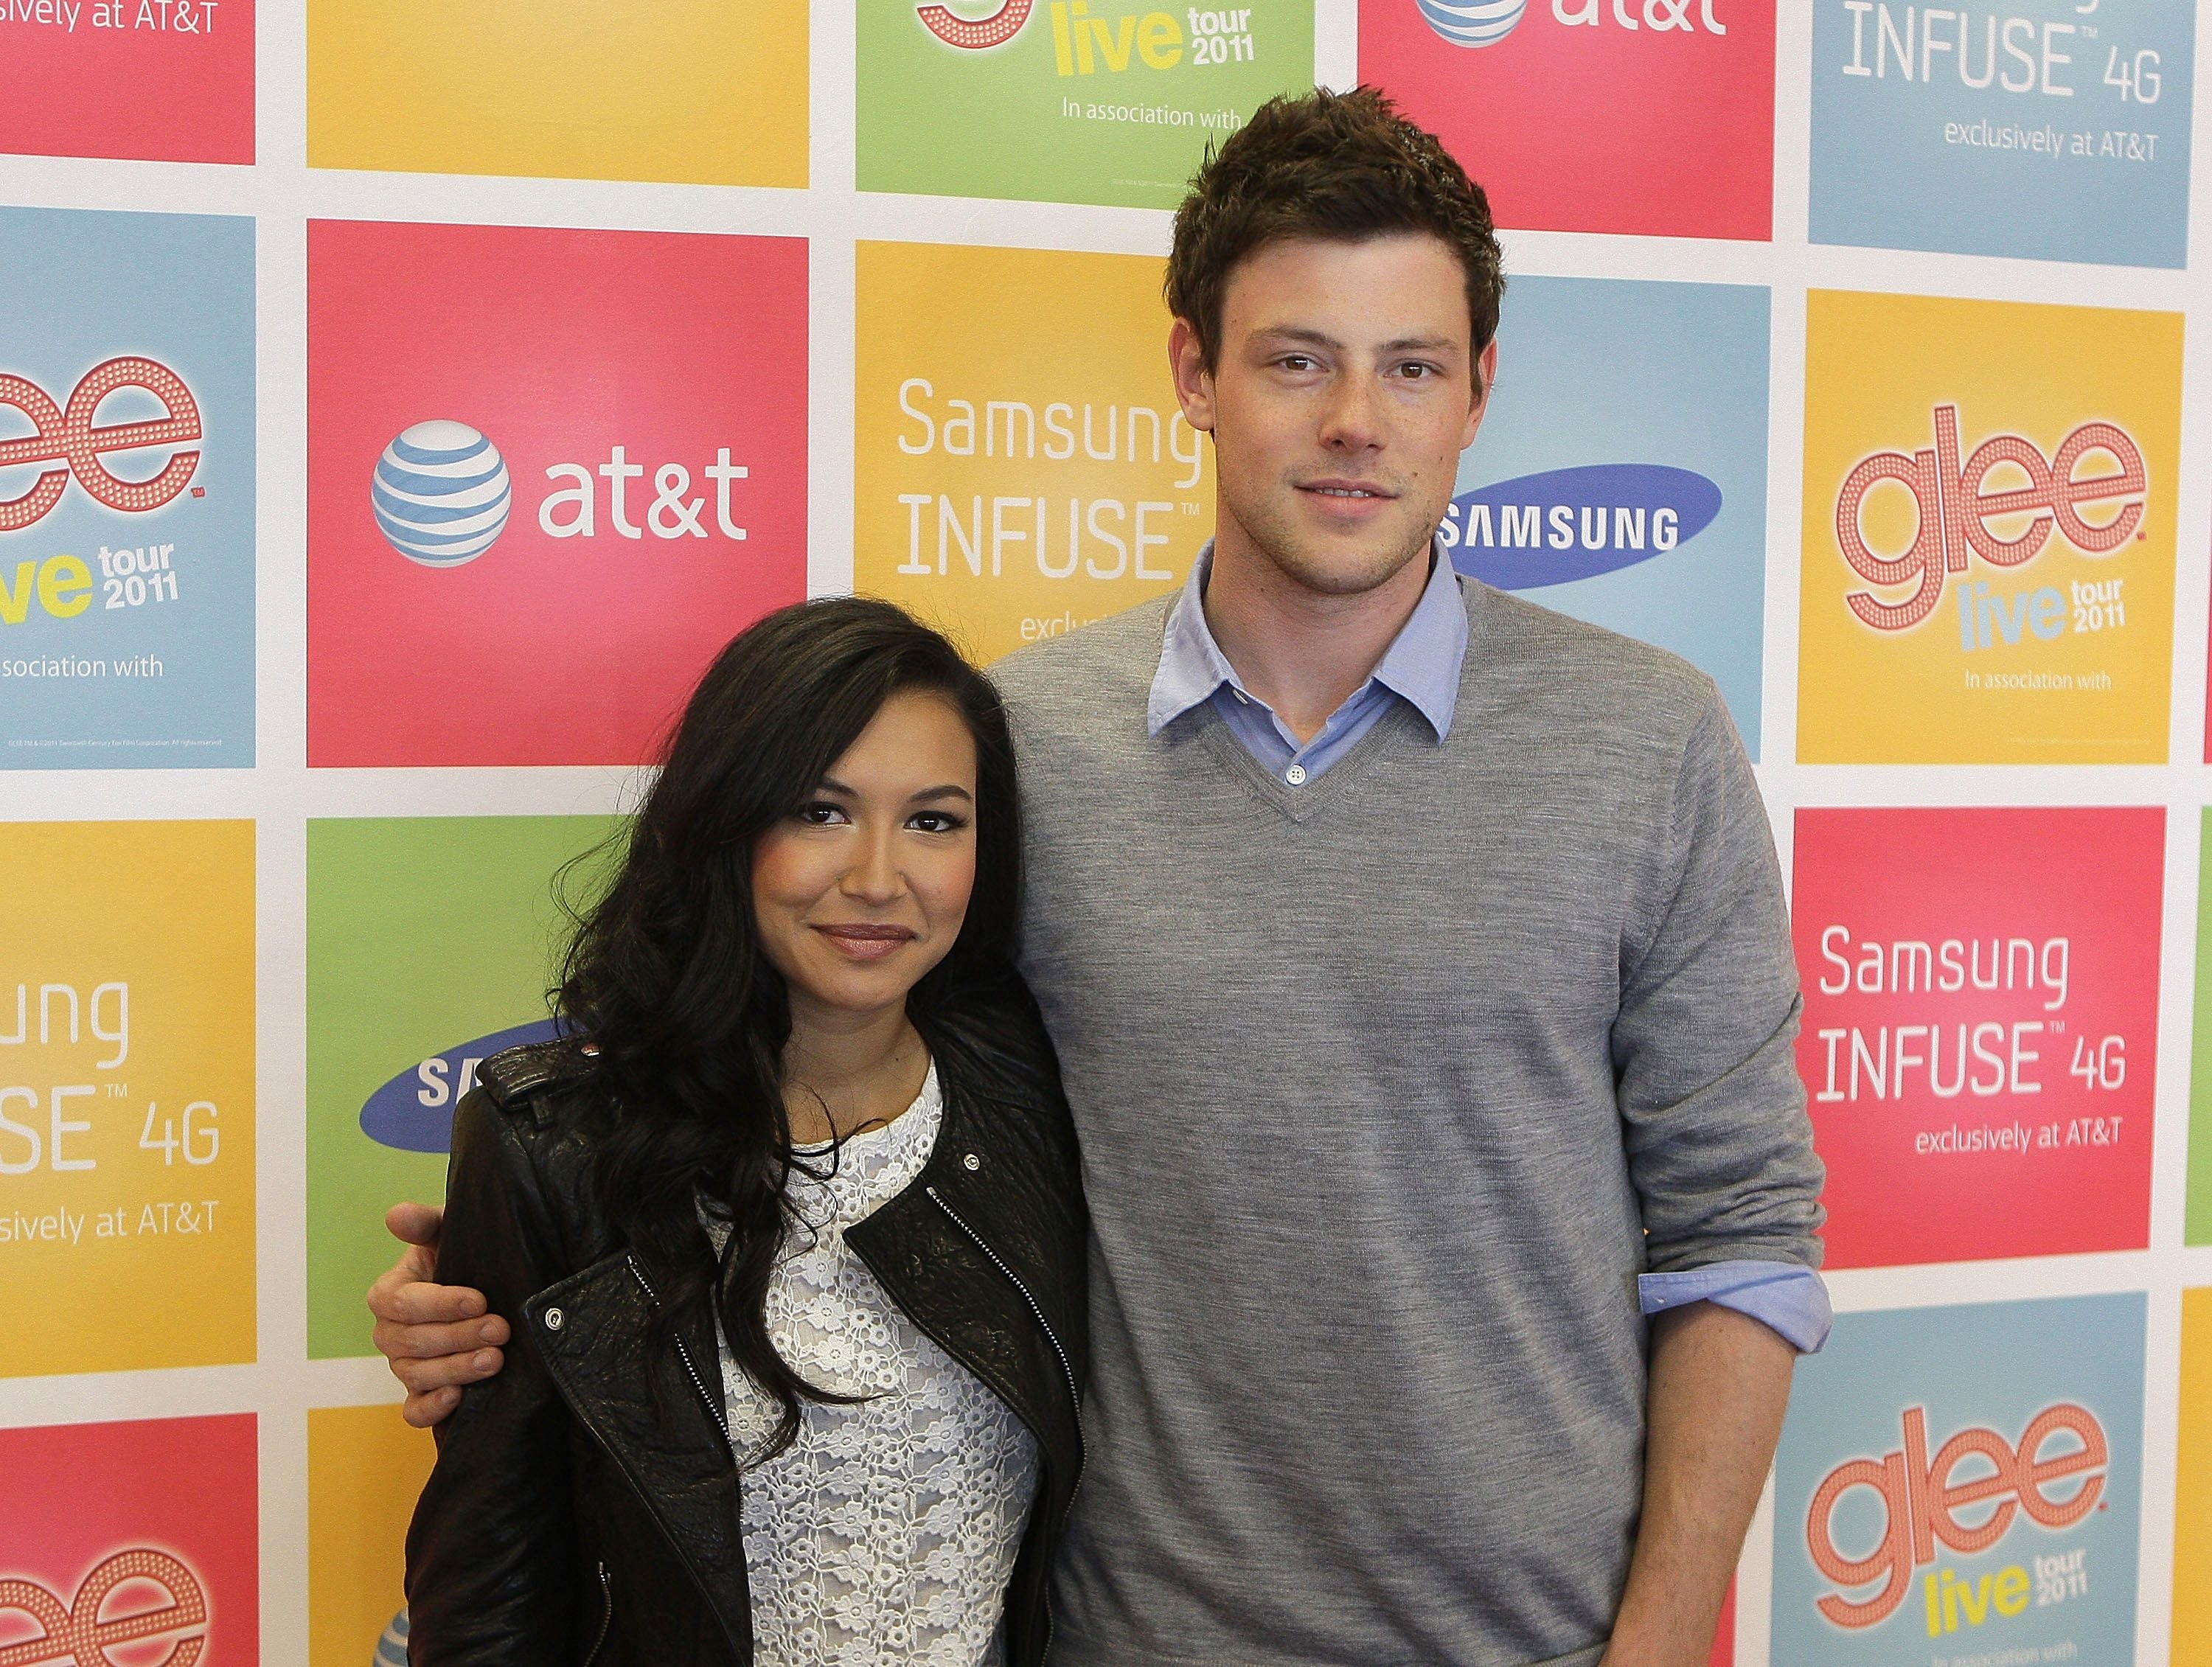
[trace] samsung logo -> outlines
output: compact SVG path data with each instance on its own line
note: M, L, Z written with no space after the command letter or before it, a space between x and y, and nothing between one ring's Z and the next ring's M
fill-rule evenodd
M449 1151L453 1109L475 1083L477 1070L483 1060L514 1046L551 1039L557 1033L556 1021L545 1019L494 1032L425 1059L388 1080L368 1098L359 1116L362 1131L378 1144L402 1151L442 1154Z
M1722 508L1722 495L1716 483L1690 470L1655 464L1609 464L1578 466L1529 475L1462 493L1452 501L1437 535L1460 572L1502 589L1518 591L1569 582L1626 568L1674 549L1711 525Z

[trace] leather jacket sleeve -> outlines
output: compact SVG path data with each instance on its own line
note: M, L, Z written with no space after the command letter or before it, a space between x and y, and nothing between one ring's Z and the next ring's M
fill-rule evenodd
M477 1287L514 1330L501 1372L465 1389L460 1406L438 1429L438 1457L408 1532L406 1589L411 1622L409 1658L413 1666L540 1667L571 1659L578 1646L579 1599L585 1585L569 1474L571 1420L533 1341L522 1303L567 1274L535 1166L520 1132L480 1087L464 1098L455 1115L445 1220L436 1266L439 1282Z

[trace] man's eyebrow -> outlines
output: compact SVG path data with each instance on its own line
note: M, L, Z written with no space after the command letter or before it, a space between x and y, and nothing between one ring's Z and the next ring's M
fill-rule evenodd
M1309 327L1283 325L1262 327L1252 332L1255 339L1309 344L1328 350L1340 350L1344 344L1322 332Z
M1263 327L1253 332L1254 339L1274 343L1308 344L1328 350L1341 351L1345 344L1326 332L1307 326L1285 325ZM1380 344L1379 351L1385 354L1411 351L1437 354L1460 351L1462 344L1448 336L1417 335L1395 338Z
M1383 344L1381 350L1386 353L1413 351L1436 354L1444 354L1461 350L1462 344L1453 338L1443 336L1415 336L1397 338Z

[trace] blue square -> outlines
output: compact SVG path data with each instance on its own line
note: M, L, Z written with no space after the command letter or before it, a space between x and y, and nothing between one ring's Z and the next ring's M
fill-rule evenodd
M1673 651L1714 677L1753 758L1759 755L1765 547L1770 298L1765 288L1516 276L1503 307L1497 380L1481 432L1462 460L1453 505L1440 534L1461 571L1559 611Z
M1772 1660L1795 1667L1895 1667L1895 1664L2056 1661L2123 1664L2135 1659L2147 1300L2140 1293L1849 1314L1839 1318L1824 1353L1800 1363L1776 1463Z
M1886 0L1818 0L1814 19L1810 239L1824 243L2180 269L2186 265L2195 9L2187 0L2008 0L2005 7L1926 7Z
M0 769L251 767L255 757L255 226L250 218L0 208L0 291L9 298L0 330Z

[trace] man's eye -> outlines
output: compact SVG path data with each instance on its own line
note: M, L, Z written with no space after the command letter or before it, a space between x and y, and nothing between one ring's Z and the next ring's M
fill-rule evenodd
M1408 380L1426 380L1436 374L1436 367L1425 363L1413 362L1401 367L1401 374Z
M1290 355L1278 361L1279 366L1288 370L1301 371L1313 368L1315 362L1310 356L1302 355Z

